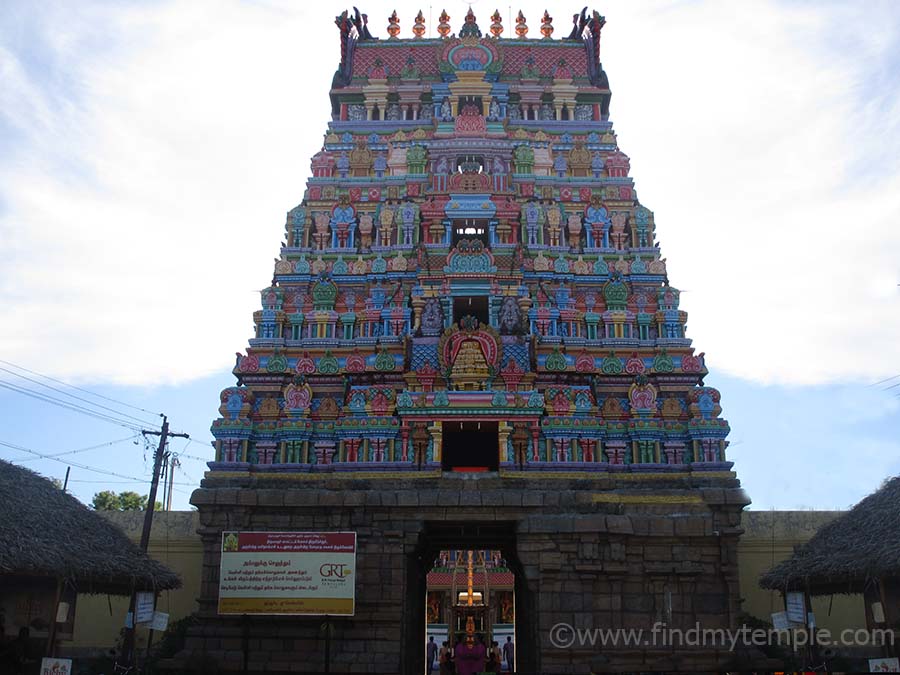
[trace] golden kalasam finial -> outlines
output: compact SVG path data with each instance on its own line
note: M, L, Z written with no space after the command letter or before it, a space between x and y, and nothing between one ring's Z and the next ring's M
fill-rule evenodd
M522 39L526 38L528 31L528 27L526 23L526 19L522 11L520 10L517 16L515 30L517 36Z
M451 17L443 9L439 18L439 23L437 27L437 31L441 38L447 38L451 31L451 27L449 23Z
M499 12L499 10L495 10L494 14L490 17L492 22L490 26L490 32L495 38L499 38L502 33L504 29L502 25L502 18Z
M545 39L550 39L554 30L552 23L553 20L546 9L541 20L541 26L540 31Z
M423 14L420 9L415 18L414 23L412 30L415 37L418 38L422 38L426 32L425 19Z
M400 27L398 17L395 9L390 16L388 20L388 24L387 31L391 39L396 39L400 31Z

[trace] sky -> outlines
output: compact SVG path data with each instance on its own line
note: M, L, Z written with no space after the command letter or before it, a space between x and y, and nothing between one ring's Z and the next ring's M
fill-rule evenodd
M176 471L174 505L183 509L203 473L220 389L231 385L234 353L246 348L260 291L270 281L287 211L301 201L311 155L320 148L330 112L327 92L340 55L334 5L283 1L9 2L0 3L0 354L0 456L60 479L71 462L70 489L85 502L99 489L146 489L149 456L137 428L151 429L160 411L192 440L171 442L183 465ZM642 203L652 209L671 282L682 290L689 335L711 371L706 383L721 389L724 415L732 425L730 457L756 509L846 508L900 472L900 7L891 0L864 4L828 2L624 1L604 2L601 58L613 90L611 117ZM469 4L456 0L441 6L403 2L362 5L373 34L385 38L388 14L396 8L405 38L420 7L432 36L442 7L457 31ZM125 426L75 413L22 393L22 388L62 397L21 375L64 389L10 363L83 388L67 391L107 406ZM535 37L545 5L528 2L500 10L509 36L509 17L521 8ZM568 33L577 5L563 11L555 3L556 38ZM471 3L483 30L495 6ZM47 455L94 447L50 461L10 445Z

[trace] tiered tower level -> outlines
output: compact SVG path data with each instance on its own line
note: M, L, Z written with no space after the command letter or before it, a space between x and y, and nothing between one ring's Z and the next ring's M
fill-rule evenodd
M523 20L516 39L484 38L470 14L457 38L362 40L349 16L338 17L343 57L331 91L333 118L313 165L302 203L288 213L284 245L255 317L256 334L234 368L239 385L221 392L221 418L214 423L218 469L301 471L417 470L441 465L443 423L476 419L499 422L498 468L640 471L684 467L722 469L729 425L720 418L719 392L702 384L707 369L685 334L686 313L679 309L680 292L670 285L655 237L654 214L638 200L628 163L608 118L610 88L598 58L603 17L586 19L582 38L555 40L545 18L543 39L526 39Z
M220 418L213 423L216 457L192 501L200 510L205 551L200 614L205 625L189 642L189 652L217 659L221 670L241 669L243 657L223 645L240 642L241 622L215 614L222 530L352 530L358 532L357 615L336 623L334 669L369 668L368 672L423 672L427 572L443 550L498 549L515 575L517 660L526 672L719 669L734 655L707 645L686 655L669 645L604 650L556 648L549 640L554 623L590 627L732 626L740 609L736 555L741 510L748 502L725 456L729 426L721 417L719 391L702 384L707 368L685 334L686 317L657 245L654 213L639 201L628 162L609 120L610 86L599 58L603 16L583 11L560 37L546 12L533 38L521 11L508 39L498 12L483 35L471 10L455 36L445 12L430 40L420 12L405 40L396 13L389 18L388 38L372 38L365 15L345 13L337 17L341 60L330 91L332 115L300 204L288 212L284 242L254 318L256 333L234 367L237 384L221 392ZM320 620L255 619L249 630L272 649L251 648L250 667L322 670Z

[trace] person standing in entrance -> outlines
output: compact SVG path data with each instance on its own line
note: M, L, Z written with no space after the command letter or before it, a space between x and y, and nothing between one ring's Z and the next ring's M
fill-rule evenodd
M475 675L484 671L486 659L486 650L479 635L476 635L474 639L470 642L471 638L467 638L466 642L458 644L455 650L455 663L457 675Z
M503 656L507 664L507 668L510 673L514 672L514 645L511 637L507 636L507 640L503 647Z
M451 652L447 641L444 641L439 652L439 671L440 675L452 675Z
M485 672L492 673L501 673L501 654L497 641L492 641L488 650L487 662L485 666Z
M434 636L430 636L426 649L426 675L430 675L434 668L434 664L437 651L437 646L434 640Z

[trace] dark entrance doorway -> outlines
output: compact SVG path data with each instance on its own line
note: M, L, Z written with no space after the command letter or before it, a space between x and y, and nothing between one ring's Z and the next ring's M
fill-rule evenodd
M499 467L498 423L491 421L465 422L445 421L442 426L442 469L446 471L469 472L497 471Z
M516 551L515 523L505 521L441 522L425 521L415 551L407 557L407 576L409 592L404 602L402 673L425 673L427 629L427 612L435 610L433 606L429 607L428 574L448 551L473 552L476 557L494 551L502 558L501 564L514 576L513 600L514 612L512 642L514 646L516 672L536 672L538 644L534 594L527 585L523 568ZM474 609L457 608L444 614L453 621L452 630L459 621L459 634L464 633L466 618L458 619L467 612L479 613L477 604ZM497 612L503 609L493 593L487 603L486 620L497 621ZM481 606L486 605L482 597Z
M453 319L454 323L458 323L464 316L472 316L476 318L481 325L489 325L489 313L488 298L485 296L465 296L454 298L453 305Z

